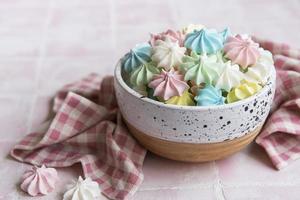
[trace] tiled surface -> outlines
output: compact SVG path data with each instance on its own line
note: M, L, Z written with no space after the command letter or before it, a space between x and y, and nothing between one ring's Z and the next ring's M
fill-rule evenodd
M0 0L0 121L2 130L0 141L0 199L8 200L21 199L32 199L18 189L20 174L30 166L16 162L7 156L8 152L17 141L29 131L34 129L49 117L48 112L51 107L51 97L55 91L66 83L77 79L91 72L97 72L101 74L112 74L117 59L136 43L146 40L149 32L157 32L169 27L173 28L190 23L201 23L221 29L226 26L231 27L234 32L245 32L259 36L294 45L300 45L300 16L299 12L300 4L299 0L273 1L269 0L263 1L229 0L225 2L220 0L194 0L190 1L174 0L163 1L159 0L67 0L63 1L55 0ZM226 159L220 161L202 164L186 164L164 159L151 154L147 155L144 167L145 180L134 198L139 200L166 199L219 199L241 200L256 199L298 199L300 194L300 161L279 172L274 169L264 151L258 146L253 144L246 149ZM71 168L59 169L59 175L63 177L56 190L49 196L35 199L61 199L66 184L77 178L81 171L79 165Z

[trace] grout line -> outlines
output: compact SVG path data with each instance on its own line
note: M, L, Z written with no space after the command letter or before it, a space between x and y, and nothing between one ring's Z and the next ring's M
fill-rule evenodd
M221 180L219 174L219 170L216 164L216 161L214 161L212 162L215 175L214 190L214 194L217 200L225 200L227 199L224 192Z
M242 183L237 183L222 185L223 188L233 188L256 187L300 187L300 182L289 183L281 182L264 182L260 182L256 181L258 182Z
M210 189L214 186L213 185L203 184L192 184L194 185L186 186L161 186L155 187L143 188L138 190L139 192L148 191L166 190L178 190L195 189Z
M47 13L45 20L44 25L42 32L41 40L39 48L39 56L37 60L36 65L37 68L35 74L35 89L34 94L32 98L31 106L28 117L27 125L28 125L27 131L26 135L32 128L31 126L34 114L33 112L38 98L39 88L39 80L41 73L41 69L42 65L46 52L46 43L47 37L50 21L52 17L54 5L54 0L51 0L49 3Z

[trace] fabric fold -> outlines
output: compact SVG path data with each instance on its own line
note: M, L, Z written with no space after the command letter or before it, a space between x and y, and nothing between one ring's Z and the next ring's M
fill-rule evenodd
M129 133L118 110L116 100L114 95L113 78L111 76L100 79L98 75L93 74L78 82L66 86L55 96L53 111L56 113L46 132L33 132L28 135L14 147L11 152L11 156L20 161L30 163L34 165L45 165L49 167L65 167L70 166L76 163L81 163L85 177L89 177L93 180L99 183L101 189L103 194L112 199L127 199L136 192L143 179L142 167L146 152L144 148L139 145Z
M263 48L269 50L273 55L277 75L276 84L276 91L270 114L262 131L255 141L263 147L266 151L275 167L280 170L293 161L300 158L300 50L292 48L285 44L273 43L275 42L261 40L256 38L256 42L257 40Z

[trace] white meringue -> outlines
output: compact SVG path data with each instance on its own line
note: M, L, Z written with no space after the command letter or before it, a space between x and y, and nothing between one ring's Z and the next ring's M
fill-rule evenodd
M189 25L183 28L182 29L182 33L184 34L188 34L195 31L198 31L204 28L206 26L199 24L189 24Z
M86 178L84 181L81 176L79 176L78 181L66 192L65 193L63 197L63 200L94 200L99 197L102 196L101 193L99 186L97 182L91 180L90 178Z
M27 170L22 177L22 181L20 186L22 190L28 193L29 195L34 196L41 195L45 195L53 191L55 187L55 184L58 179L57 171L53 168L46 168L43 164L41 168L34 166L31 170Z
M222 71L220 76L216 83L215 87L219 89L223 89L228 92L234 87L240 84L240 81L244 79L245 77L245 75L239 70L239 66L235 64L232 65L230 61L229 61L224 64L223 71Z
M170 38L167 37L165 41L159 40L156 41L153 50L152 60L156 62L158 67L162 67L168 71L171 67L175 67L182 63L182 57L184 56L186 49L185 47L180 47L178 43L174 42L172 42Z
M253 82L256 82L264 84L266 83L270 74L269 74L271 66L275 65L272 57L272 54L268 51L261 48L259 50L261 56L260 57L257 62L257 63L250 67L248 67L248 71L245 74L246 80Z

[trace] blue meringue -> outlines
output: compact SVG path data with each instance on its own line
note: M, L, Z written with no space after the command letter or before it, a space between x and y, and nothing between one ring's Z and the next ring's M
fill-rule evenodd
M217 105L221 105L225 104L225 99L222 95L222 93L220 89L217 89L210 85L206 85L204 88L199 90L197 96L194 98L197 102L197 106L204 106Z
M228 27L226 28L221 32L219 33L221 36L223 40L223 43L226 41L227 37L231 35L230 29Z
M136 45L134 48L130 50L130 52L125 55L122 59L122 66L125 71L129 73L141 65L142 64L151 61L151 57L152 49L150 44L148 43L143 43Z
M217 32L216 30L212 29L207 29L203 28L203 29L188 34L186 38L184 43L185 47L194 51L197 53L201 53L199 54L206 53L211 54L216 52L222 48L223 48L223 44L224 38L223 40L223 35Z

